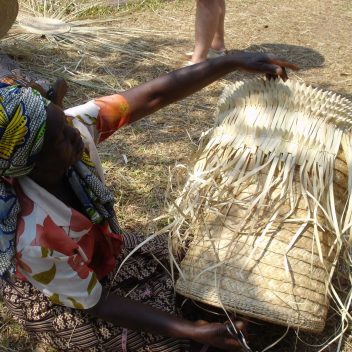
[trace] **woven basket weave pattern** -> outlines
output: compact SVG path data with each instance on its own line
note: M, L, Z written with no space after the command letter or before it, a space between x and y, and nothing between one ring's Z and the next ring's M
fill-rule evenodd
M182 274L176 284L176 290L187 297L265 320L310 331L319 331L323 329L329 304L328 291L334 261L339 250L335 245L337 227L333 219L342 224L343 209L348 199L346 187L349 181L348 170L341 144L332 144L345 133L349 133L352 119L352 104L340 97L298 84L271 83L257 80L240 84L226 89L220 102L216 127L204 138L193 171L177 204L185 214L189 214L187 236L194 236L187 253L181 264ZM334 180L333 194L327 190L316 194L317 199L309 195L315 191L315 179L332 184ZM311 119L310 136L299 126L300 120ZM209 183L204 181L210 174L214 177ZM313 166L307 167L307 160L314 160ZM332 203L337 214L332 214Z
M333 236L329 233L320 233L324 263L322 264L313 242L313 232L312 227L306 229L289 252L287 256L291 271L289 276L284 268L285 256L287 246L300 225L292 224L283 224L279 218L273 228L273 232L259 241L261 226L259 219L254 218L247 221L245 226L241 229L244 234L240 234L236 231L243 220L246 211L234 206L234 211L228 210L225 224L219 217L206 222L208 227L207 232L202 226L198 231L182 264L182 268L187 280L178 279L176 288L178 292L184 295L211 305L219 306L219 297L226 308L248 315L283 324L299 327L303 330L309 330L320 331L323 327L328 308L327 290L333 255L328 256L330 248L333 243ZM252 186L235 195L236 199L246 198L250 205L249 195L253 195ZM303 204L298 204L296 212L291 217L304 216ZM272 210L268 209L262 213L261 218L267 220L270 216ZM209 271L203 270L221 262L219 267Z

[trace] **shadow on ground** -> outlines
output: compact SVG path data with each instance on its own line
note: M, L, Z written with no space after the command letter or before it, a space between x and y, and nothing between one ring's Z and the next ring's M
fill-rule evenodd
M324 56L317 51L311 48L302 46L286 44L267 43L258 44L252 45L245 49L245 51L252 51L257 52L272 53L280 57L284 58L293 63L299 66L300 70L305 70L309 69L322 67L325 61Z

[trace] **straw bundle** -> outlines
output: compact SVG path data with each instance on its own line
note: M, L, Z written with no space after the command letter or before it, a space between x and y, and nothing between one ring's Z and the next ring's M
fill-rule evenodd
M131 66L131 59L135 67L141 63L149 65L156 62L163 64L175 58L169 55L170 51L163 50L159 42L164 42L171 32L149 27L148 21L143 23L142 28L134 18L136 13L132 9L142 5L126 3L121 1L94 0L18 0L20 9L17 20L8 33L2 40L2 47L7 53L16 57L21 57L21 67L49 81L54 81L59 77L84 87L91 88L98 94L107 94L125 89L123 86L125 82L130 86L130 81L124 80L125 74L124 66ZM136 26L126 24L132 21Z
M43 0L39 1L29 0L19 0L20 10L16 22L6 39L9 44L13 41L18 46L18 41L31 42L36 46L42 45L46 43L49 46L59 47L68 50L81 51L93 55L97 53L101 56L105 56L108 51L118 52L132 55L136 57L151 57L155 58L158 56L138 45L134 44L134 40L140 39L141 34L147 34L148 31L138 28L121 28L119 16L116 12L114 16L99 16L100 11L105 12L109 12L109 7L112 8L112 3L105 0L96 1L88 0L83 1L69 0ZM153 31L152 36L165 36L162 31ZM114 8L119 9L119 1Z
M345 320L351 319L347 310L352 294L343 302L331 284L332 276L339 256L344 248L345 268L350 268L349 246L352 211L351 195L352 175L351 169L352 121L352 103L343 97L295 82L267 81L257 79L228 86L220 99L215 127L202 136L194 167L189 170L189 178L170 211L174 220L170 227L173 244L179 249L188 247L187 252L179 267L180 275L176 283L176 290L187 297L229 310L276 323L316 332L324 328L330 297L336 301Z

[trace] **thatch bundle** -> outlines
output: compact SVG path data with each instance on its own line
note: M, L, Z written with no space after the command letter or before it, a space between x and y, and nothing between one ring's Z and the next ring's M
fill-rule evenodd
M352 161L351 157L352 137L352 102L333 93L311 88L297 82L267 81L257 79L228 86L223 93L219 103L215 127L202 137L195 164L189 171L188 180L171 210L174 219L171 232L173 243L188 250L179 267L180 275L175 289L187 297L229 310L276 323L316 332L324 328L330 297L335 300L345 321L349 319L348 307L351 297L350 292L344 302L331 284L338 257L344 254L344 269L350 270L351 259L349 254L352 217L351 188L352 184Z
M126 28L121 26L121 17L125 14L118 12L119 2L103 0L94 1L90 0L63 0L59 1L53 0L19 0L19 11L16 22L4 40L7 44L24 45L29 42L36 47L48 46L62 48L66 50L79 51L93 56L99 53L99 57L104 57L109 52L128 54L134 57L150 57L157 58L157 55L145 49L140 45L134 43L142 35L149 35L148 30L139 28ZM163 31L152 31L152 36L164 36ZM115 11L114 15L108 16L101 16L100 11L109 13Z
M2 49L11 56L21 57L21 67L49 81L54 81L59 77L64 78L68 81L81 86L94 89L95 95L102 95L124 90L124 81L130 86L130 79L126 80L126 72L130 70L133 65L145 64L151 67L157 62L163 65L175 60L175 56L170 54L170 49L164 50L160 42L164 42L171 32L149 27L148 20L146 26L142 26L134 20L134 8L138 9L138 2L130 2L102 0L19 0L19 11L16 21L5 37L1 41ZM136 73L133 79L137 79ZM83 93L79 93L80 99Z

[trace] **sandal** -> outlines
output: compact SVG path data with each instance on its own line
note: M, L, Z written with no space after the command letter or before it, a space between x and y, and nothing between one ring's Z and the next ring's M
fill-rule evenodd
M207 58L210 59L216 58L218 57L225 56L227 53L226 49L216 50L215 50L211 48L208 51Z
M225 49L217 50L210 48L209 48L207 56L207 59L210 59L226 55L227 54L227 50ZM193 55L193 52L186 52L185 55L187 58L191 59Z
M184 62L182 66L182 67L186 67L196 64L194 63L190 60L189 60L185 62Z

